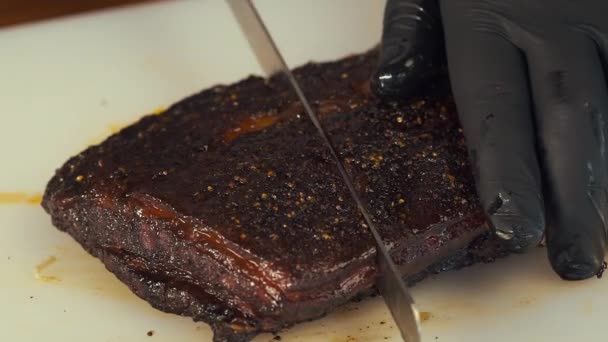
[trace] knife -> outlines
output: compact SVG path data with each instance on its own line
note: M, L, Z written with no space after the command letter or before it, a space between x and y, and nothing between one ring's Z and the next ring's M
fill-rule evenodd
M347 187L375 240L380 274L376 284L400 331L402 337L405 342L420 342L421 334L419 314L396 266L392 260L388 251L375 225L372 220L366 207L358 195L350 178L346 172L338 155L300 86L285 62L257 10L251 0L227 0L230 7L250 45L261 67L268 76L281 72L286 76L297 95L307 114L316 128L324 143L330 151L340 173Z

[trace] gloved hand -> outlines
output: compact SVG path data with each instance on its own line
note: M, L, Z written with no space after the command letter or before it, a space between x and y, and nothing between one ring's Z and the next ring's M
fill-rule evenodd
M608 68L608 0L387 0L379 68L372 80L372 88L379 96L408 96L432 70L441 68L441 44L445 43L451 83L470 154L481 202L497 235L508 242L514 251L522 251L538 244L546 227L548 253L553 269L564 279L577 280L594 276L602 267L606 237L605 218L607 208L608 86L606 75Z

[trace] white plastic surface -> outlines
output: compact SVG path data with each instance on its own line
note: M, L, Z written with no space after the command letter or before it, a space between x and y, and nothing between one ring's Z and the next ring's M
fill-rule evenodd
M105 137L117 126L128 124L142 115L217 83L230 83L260 70L226 5L220 0L159 3L9 29L0 31L0 203L5 192L40 193L55 169L70 156ZM207 325L155 310L132 293L66 235L53 228L48 217L38 206L22 203L4 204L0 208L0 341L89 341L93 342L144 341L210 341L211 335ZM413 289L414 298L428 319L423 323L424 341L466 342L505 341L605 341L604 326L608 311L608 283L605 279L574 283L561 282L550 270L543 249L533 253L430 278ZM376 44L380 36L383 2L370 0L313 1L283 0L257 0L257 5L291 66L311 60L326 60L365 50ZM376 298L342 308L325 319L303 324L281 333L282 341L354 342L359 341L400 341L381 300ZM36 266L52 257L56 260L36 274ZM272 341L272 335L261 335L256 342Z

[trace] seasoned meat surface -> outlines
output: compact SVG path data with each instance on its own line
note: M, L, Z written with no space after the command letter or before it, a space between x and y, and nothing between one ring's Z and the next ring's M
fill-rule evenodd
M246 341L259 332L273 331L327 314L333 307L372 292L376 274L374 242L326 149L286 80L277 75L269 79L251 77L231 85L212 87L179 102L160 114L147 116L96 146L92 146L65 163L48 184L43 203L57 227L73 236L85 249L98 258L139 296L161 310L189 316L210 323L216 331L216 341ZM427 272L437 272L504 255L502 247L487 234L487 223L478 205L464 141L445 78L424 86L424 95L405 102L383 103L370 94L367 82L377 57L374 51L329 63L308 64L294 71L305 90L403 274L414 281Z

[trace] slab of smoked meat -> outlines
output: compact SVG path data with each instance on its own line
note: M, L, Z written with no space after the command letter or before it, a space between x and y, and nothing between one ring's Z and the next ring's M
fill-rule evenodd
M210 323L215 332L215 341L248 341L259 332L275 332L292 324L321 317L339 305L372 293L377 274L374 243L329 154L285 79L251 77L232 85L212 87L173 105L162 114L147 117L65 162L49 183L42 203L57 227L68 233L138 295L156 308ZM464 142L445 78L426 86L426 95L405 103L382 103L370 94L367 81L377 58L374 51L330 63L308 64L295 71L375 220L397 264L410 282L421 279L425 273L443 271L502 256L505 252L489 234L485 218L478 205Z

